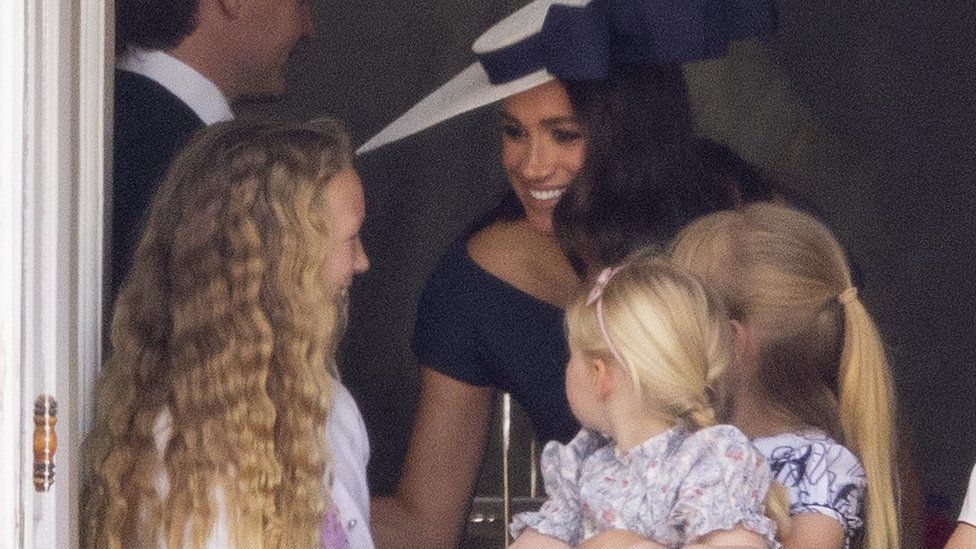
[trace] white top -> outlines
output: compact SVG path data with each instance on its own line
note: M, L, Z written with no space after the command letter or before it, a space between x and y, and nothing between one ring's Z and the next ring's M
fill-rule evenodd
M975 465L971 473L967 492L960 514L958 521L967 523L976 527L976 467Z
M334 476L331 494L332 502L337 510L348 541L348 549L374 549L370 528L369 498L366 471L370 450L364 422L353 397L343 385L336 380L333 387L333 401L327 425L326 434L332 456ZM222 490L218 487L215 491L214 497L217 514L204 549L225 549L231 545L226 525L227 519ZM168 410L163 410L157 419L154 431L154 436L160 459L171 435L172 418ZM164 499L169 491L169 482L165 468L159 467L155 484L158 496ZM161 540L158 546L166 547Z
M118 61L118 68L144 76L158 83L185 103L207 126L222 121L232 120L234 116L227 100L219 88L209 79L182 61L162 51L156 50L147 50L128 45L125 55Z
M866 486L866 475L858 458L846 448L819 430L812 429L797 433L783 433L767 437L756 438L752 442L765 457L773 473L774 479L785 487L788 495L790 516L806 513L815 513L834 518L843 526L845 537L845 547L850 547L857 533L864 526L861 516Z
M366 468L370 453L370 449L364 422L354 399L347 389L340 382L335 382L333 389L333 405L327 425L327 437L333 460L334 474L332 490L332 501L338 510L348 538L350 549L375 549L370 530L370 512Z

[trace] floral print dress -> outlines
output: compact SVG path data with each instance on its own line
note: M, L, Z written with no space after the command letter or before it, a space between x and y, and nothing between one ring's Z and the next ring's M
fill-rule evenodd
M674 546L693 543L712 532L741 526L762 536L775 548L775 523L764 515L765 499L773 475L763 457L742 432L732 426L719 425L692 432L679 425L628 450L619 450L611 439L584 429L568 444L549 442L542 452L541 465L548 499L538 511L517 514L509 528L515 537L529 527L573 546L604 531L615 529L631 531L659 544Z

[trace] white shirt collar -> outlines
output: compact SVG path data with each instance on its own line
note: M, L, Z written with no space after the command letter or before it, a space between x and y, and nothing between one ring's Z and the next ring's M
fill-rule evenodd
M206 77L182 61L162 51L156 50L149 50L128 46L125 55L117 62L120 69L140 74L158 83L176 96L194 111L197 116L207 125L222 121L230 120L234 118L228 102L218 87Z

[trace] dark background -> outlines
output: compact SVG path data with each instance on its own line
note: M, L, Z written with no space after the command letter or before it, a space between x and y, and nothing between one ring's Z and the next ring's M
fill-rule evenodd
M885 0L778 0L780 32L766 44L738 44L727 58L686 68L701 132L728 144L821 208L850 253L858 259L867 283L860 293L876 316L893 360L900 396L899 411L911 434L925 490L949 496L947 512L956 513L976 452L976 313L973 275L976 198L976 5L972 0ZM371 481L378 494L394 487L410 429L418 376L408 348L416 301L427 274L445 246L506 189L499 162L495 113L489 106L356 160L366 186L368 215L363 235L373 268L354 285L351 325L342 360L343 379L358 399L369 429L372 448ZM289 93L278 103L247 107L300 118L329 115L344 120L358 145L471 62L470 43L487 27L524 4L524 0L477 2L465 0L316 0L317 36L299 47L289 71Z

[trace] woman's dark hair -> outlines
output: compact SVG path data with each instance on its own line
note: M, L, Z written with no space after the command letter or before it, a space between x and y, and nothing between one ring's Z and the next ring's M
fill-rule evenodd
M698 216L735 205L735 196L726 184L704 167L696 152L690 103L680 66L640 65L618 65L613 67L608 78L597 81L563 81L575 111L587 132L587 154L580 172L555 209L554 227L564 251L578 273L582 275L590 268L616 264L638 248L649 246L663 247L687 223Z
M695 152L704 168L717 177L727 186L738 204L746 204L756 202L769 202L785 199L787 193L779 185L762 173L760 169L746 160L726 145L707 138L702 137L695 140Z
M169 50L176 46L193 31L197 23L198 0L115 0L116 24L116 54L122 54L127 46L133 45L149 49Z
M525 217L525 210L514 191L510 187L489 210L475 219L465 227L463 234L466 239L483 229L496 222L503 221L514 221Z

